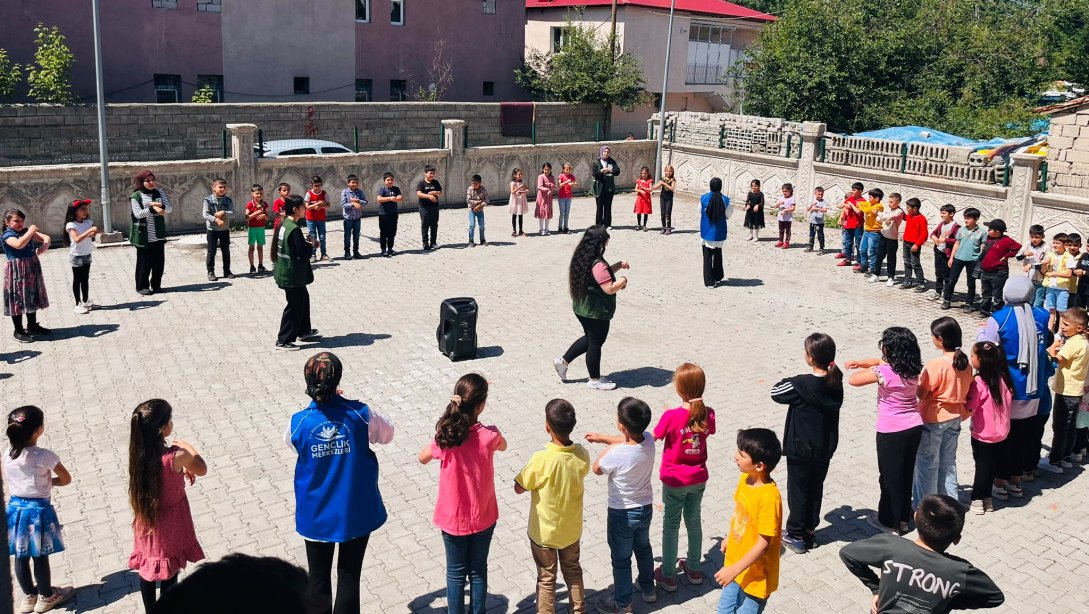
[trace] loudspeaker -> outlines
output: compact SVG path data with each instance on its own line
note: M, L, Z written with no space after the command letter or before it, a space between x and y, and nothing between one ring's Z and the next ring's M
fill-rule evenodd
M477 357L477 346L476 327L478 311L478 306L475 300L469 297L447 298L440 304L440 321L437 331L437 339L439 350L451 360L461 360Z

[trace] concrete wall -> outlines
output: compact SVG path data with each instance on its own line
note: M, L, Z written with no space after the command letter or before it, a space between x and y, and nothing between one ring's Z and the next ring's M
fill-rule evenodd
M1049 191L1062 194L1068 194L1089 197L1089 104L1084 104L1080 107L1071 108L1051 115L1050 126L1047 182Z

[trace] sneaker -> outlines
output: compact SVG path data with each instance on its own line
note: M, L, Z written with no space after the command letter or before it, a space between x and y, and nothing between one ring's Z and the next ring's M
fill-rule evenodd
M613 597L610 595L595 603L595 609L599 612L607 614L630 614L633 612L631 603L622 607L617 605Z
M869 274L868 279L871 283L876 283L882 280L876 275L870 275Z
M975 311L975 307L971 302L967 302L963 305L962 309L967 313L971 313Z
M1021 475L1022 482L1033 482L1036 478L1034 472L1030 471L1026 471Z
M566 382L567 377L568 363L561 357L554 359L553 364L556 371L561 380L562 381Z
M235 279L236 275L229 271L225 271L223 277L224 277L228 279Z
M75 314L80 315L88 314L90 311L89 307L82 303L77 303L73 310Z
M796 554L805 554L807 550L805 542L803 538L796 537L788 535L782 535L782 542L784 546Z
M137 293L142 296L149 296L153 294L152 290L146 288L144 289L137 290Z
M813 247L811 245L804 250L804 253L810 253L814 251Z
M863 273L865 272L861 265L853 265L852 270L856 272Z
M984 515L986 511L984 505L984 500L972 500L970 506L970 508L973 514L978 515Z
M468 244L469 247L472 248L476 247L476 243L475 243L471 241Z
M1072 463L1069 461L1065 459L1064 459L1060 461L1059 465L1064 469L1069 469L1073 467ZM32 329L28 329L32 333L34 333L37 332Z
M589 380L587 384L587 388L594 390L612 390L617 387L616 383L602 377L597 380Z
M840 253L835 254L834 258L837 259L844 259L846 258L846 254L842 252L838 252Z
M657 585L667 592L675 592L678 587L677 577L675 575L671 578L665 575L660 565L654 572L654 578Z
M487 244L486 240L485 240L482 238L479 243L482 247L483 246Z
M910 526L908 522L899 522L899 533L901 536L911 532Z
M1006 490L1009 496L1016 498L1023 498L1023 488L1019 485L1011 483L1006 484Z
M208 281L213 282L218 281L218 278L211 272L209 272L207 277Z
M896 531L892 528L885 525L879 520L876 513L872 513L866 516L866 522L872 527L883 533L895 533Z
M986 512L994 512L993 498L985 498L983 501L983 507Z
M262 264L258 266L258 271L260 274L264 274L268 273L268 271L264 266L263 264Z
M396 253L392 250L387 250L389 251L385 252L384 256L388 258L394 256L394 253Z
M35 336L42 335L48 335L53 331L38 324L27 327L26 332L30 334Z
M1052 473L1059 474L1063 473L1063 468L1057 464L1053 464L1045 457L1039 462L1038 467L1041 470Z
M301 348L293 343L289 342L284 343L276 342L275 346L277 350L292 351L296 351Z
M298 337L300 341L309 341L317 339L321 336L317 329L311 329Z
M18 612L22 613L32 613L39 597L35 594L33 595L25 595L20 603Z
M788 242L784 242L782 246L783 249L789 249L790 247L790 243Z
M937 291L935 291L935 292L930 298L930 300L937 301L942 299L943 298L941 292Z
M83 305L87 307L89 311L90 310L94 310L98 308L99 307L93 300L88 298L87 300L83 301Z
M886 282L886 286L891 288L895 286L896 285L896 281L895 280L890 278Z
M329 254L322 254L321 258L319 259L322 261L328 261L332 259L327 255Z
M678 567L685 575L690 585L699 585L703 583L704 579L704 574L697 569L693 569L688 566L686 560L680 560L678 563Z
M940 309L944 310L948 310L951 309L951 305L950 301L943 301L940 306Z
M1071 455L1071 459L1073 462L1077 462L1079 463L1083 462L1084 455L1080 452Z
M249 270L249 274L252 275L256 274L257 272L257 270L255 266L253 265L251 265Z
M776 249L777 248L779 248L783 247L784 243L781 241L780 241L775 244Z
M900 289L905 290L911 289L915 288L916 284L914 282L910 281L906 281L900 284Z
M346 251L345 251L343 255L343 260L350 260L351 258L350 252Z
M50 598L39 597L33 611L37 613L47 612L68 601L74 596L75 590L71 587L54 587L53 594Z
M919 294L927 292L927 287L923 284L919 284L914 290L915 293Z
M655 588L652 587L649 592L644 592L640 588L640 595L644 603L654 603L658 600L658 596Z
M353 260L354 259L362 259L363 255L358 251L354 251L352 255Z
M992 485L992 498L1004 501L1009 498L1008 492L1005 486Z
M850 261L848 260L839 260L836 265L836 266L841 267L848 267L852 266Z
M884 275L879 275L878 277L878 281L883 282L884 282L890 279L888 277Z

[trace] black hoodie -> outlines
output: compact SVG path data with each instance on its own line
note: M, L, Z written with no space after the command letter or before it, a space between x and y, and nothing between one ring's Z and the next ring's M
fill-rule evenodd
M783 379L771 389L772 399L778 403L789 405L783 437L783 453L787 458L828 460L833 456L838 444L839 413L843 400L842 385L836 389L828 388L825 377L808 374Z

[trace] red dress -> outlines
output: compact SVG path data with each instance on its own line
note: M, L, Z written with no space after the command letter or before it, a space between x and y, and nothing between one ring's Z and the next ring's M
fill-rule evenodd
M634 208L634 213L639 214L652 214L652 201L650 193L653 184L652 180L637 179L636 183L636 187L646 191L637 195Z
M173 470L174 455L180 449L176 446L170 446L162 456L162 489L159 512L154 530L149 531L142 521L136 519L133 524L133 550L129 560L129 568L137 571L141 579L148 581L159 581L171 579L190 562L198 562L206 557L197 539L189 505L185 492L185 479L182 473Z

